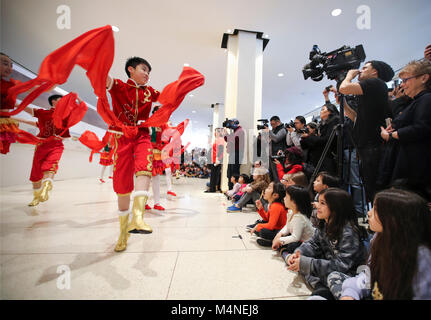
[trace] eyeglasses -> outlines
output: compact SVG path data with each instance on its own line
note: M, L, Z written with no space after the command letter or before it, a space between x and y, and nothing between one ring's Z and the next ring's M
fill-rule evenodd
M413 78L416 78L424 74L418 74L420 75L411 76L413 77L403 78L405 79L401 78L400 79L400 84L403 83L405 83L409 80Z

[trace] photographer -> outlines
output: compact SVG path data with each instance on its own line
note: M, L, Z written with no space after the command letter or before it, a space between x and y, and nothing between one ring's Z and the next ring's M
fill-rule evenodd
M223 132L220 128L216 128L214 134L215 140L212 146L211 159L211 163L209 167L211 173L210 177L210 181L209 190L203 192L210 193L214 193L221 190L220 188L221 178L221 173L223 158L224 140L222 137L222 132Z
M297 116L295 119L294 123L294 127L288 126L287 129L286 139L286 143L288 147L293 146L297 147L301 149L301 145L300 142L302 135L306 132L305 128L306 122L305 118L302 116Z
M286 131L278 116L273 116L270 120L270 124L273 130L269 130L269 128L264 129L263 131L268 133L270 149L270 156L276 156L280 150L282 151L286 149ZM269 161L269 167L271 181L279 181L277 173L275 164L271 161Z
M324 94L326 103L322 107L320 113L321 122L319 124L319 135L313 137L305 142L305 146L309 149L319 150L323 151L335 126L339 123L339 112L335 105L329 102L328 93L325 88ZM333 175L336 175L336 162L335 162L337 151L337 140L333 139L329 149L324 159L323 160L322 165L319 171L324 171L328 172ZM302 136L303 139L310 137L310 134L305 133ZM315 167L317 165L317 161L316 164L312 163ZM319 159L321 155L320 153Z
M381 158L382 146L382 139L380 136L380 127L385 126L385 120L390 113L389 108L388 89L386 83L392 79L394 72L390 66L384 62L374 60L366 63L361 70L352 69L347 73L346 77L339 87L339 92L345 95L352 95L360 97L358 100L357 113L345 102L345 113L354 123L354 130L353 135L357 145L357 150L361 164L367 198L368 201L372 203L376 192L376 185L379 163ZM359 83L352 83L352 80L358 76Z
M223 123L223 127L226 128L224 131L224 139L227 143L227 153L229 154L228 163L227 173L229 190L233 189L233 184L230 180L233 175L240 175L240 171L241 161L243 157L244 151L245 134L237 119L230 119L232 120L227 120ZM229 135L226 129L231 129L232 131Z
M324 148L325 147L318 143L319 138L318 135L318 126L315 122L311 122L307 124L308 134L303 135L300 140L301 148L303 151L304 157L306 162L316 167Z

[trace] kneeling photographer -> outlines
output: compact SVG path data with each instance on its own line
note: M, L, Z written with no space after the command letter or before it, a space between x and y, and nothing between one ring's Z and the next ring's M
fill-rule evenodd
M388 90L386 83L390 81L394 75L394 70L385 62L373 60L366 63L361 70L352 69L347 73L346 77L339 87L339 92L345 95L353 95L358 97L357 113L345 102L345 114L355 123L353 134L357 146L357 150L361 164L362 174L364 179L365 189L368 201L372 203L376 192L376 183L382 148L382 139L380 136L380 127L385 126L385 120L390 113L389 107ZM358 76L359 83L352 83L352 80Z

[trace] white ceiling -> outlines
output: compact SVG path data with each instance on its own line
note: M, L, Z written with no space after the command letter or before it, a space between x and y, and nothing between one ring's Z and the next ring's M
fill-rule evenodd
M226 53L221 47L222 34L229 29L243 29L263 32L271 38L264 53L263 90L263 118L278 115L283 121L302 114L323 103L322 90L331 83L325 78L322 82L304 81L301 69L308 61L309 52L314 44L318 44L322 51L331 51L345 45L355 46L363 43L368 59L384 60L397 70L410 60L423 57L424 47L431 42L431 0L401 0L305 0L299 1L277 0L219 0L215 1L201 0L121 0L1 0L1 51L36 73L43 58L57 48L88 30L108 24L118 26L120 31L115 34L115 59L110 75L125 79L124 64L127 58L134 55L146 58L153 67L150 83L153 87L160 89L178 77L184 63L188 63L206 76L206 84L193 92L194 98L187 97L181 107L173 114L173 122L178 123L187 117L191 119L194 128L204 130L212 121L210 104L224 102L226 67ZM87 101L96 106L96 98L82 69L76 68L68 82L62 88L76 92ZM58 15L56 11L59 5L68 5L71 9L71 30L58 30L56 23ZM355 24L359 16L356 12L359 5L368 5L371 10L371 30L359 30ZM340 7L343 11L339 17L331 17L331 10ZM277 73L284 73L285 77L279 78Z

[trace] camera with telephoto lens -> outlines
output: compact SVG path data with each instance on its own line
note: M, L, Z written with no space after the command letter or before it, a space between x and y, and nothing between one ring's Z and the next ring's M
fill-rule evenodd
M292 119L289 123L285 123L284 126L286 130L290 128L291 128L295 129L295 125L293 120Z
M262 123L260 126L258 123L257 127L257 130L261 130L265 129L269 127L268 125L269 121L268 119L260 119L256 121L262 122Z
M229 129L236 129L239 125L239 121L236 119L230 119L226 118L226 120L222 123L222 127Z
M301 129L297 129L296 132L302 134L307 133L308 135L309 131L307 127L305 127Z
M344 46L328 53L321 53L318 45L314 45L310 53L309 58L311 62L304 66L302 72L306 81L310 76L313 81L322 81L325 72L328 79L340 82L346 77L348 71L352 69L358 69L360 65L365 59L366 56L362 45L359 45L354 48L348 46Z

